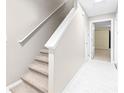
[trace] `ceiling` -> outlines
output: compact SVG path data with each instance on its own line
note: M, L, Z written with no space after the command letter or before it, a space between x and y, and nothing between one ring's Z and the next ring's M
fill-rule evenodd
M79 0L79 1L85 10L88 16L90 17L104 14L116 12L118 3L118 0L99 0L102 2L99 2L95 3L95 0Z
M110 27L111 25L111 21L106 21L102 22L96 22L95 25L96 29L98 27Z

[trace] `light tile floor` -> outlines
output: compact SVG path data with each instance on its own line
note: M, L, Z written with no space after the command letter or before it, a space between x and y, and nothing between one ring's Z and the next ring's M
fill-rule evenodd
M116 70L114 65L109 62L110 61L105 59L109 59L107 58L103 58L104 60L101 60L101 57L95 56L94 60L92 60L89 62L88 62L82 66L82 67L76 75L71 83L65 88L64 93L117 93L117 70ZM100 54L102 53L100 52L99 52Z

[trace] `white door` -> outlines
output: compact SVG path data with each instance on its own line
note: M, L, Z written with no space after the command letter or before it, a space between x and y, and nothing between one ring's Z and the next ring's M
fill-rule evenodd
M93 23L91 26L91 58L93 59L95 55L95 25Z

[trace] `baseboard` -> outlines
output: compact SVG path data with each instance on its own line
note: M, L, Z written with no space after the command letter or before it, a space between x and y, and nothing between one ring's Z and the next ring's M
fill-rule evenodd
M22 82L22 80L19 80L7 86L6 93L11 93L10 89L16 86Z

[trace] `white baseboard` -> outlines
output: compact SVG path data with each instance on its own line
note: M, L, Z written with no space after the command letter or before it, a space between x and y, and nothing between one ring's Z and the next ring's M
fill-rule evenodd
M22 80L20 80L16 81L16 82L11 84L7 86L6 93L11 93L10 89L16 86L22 82Z

